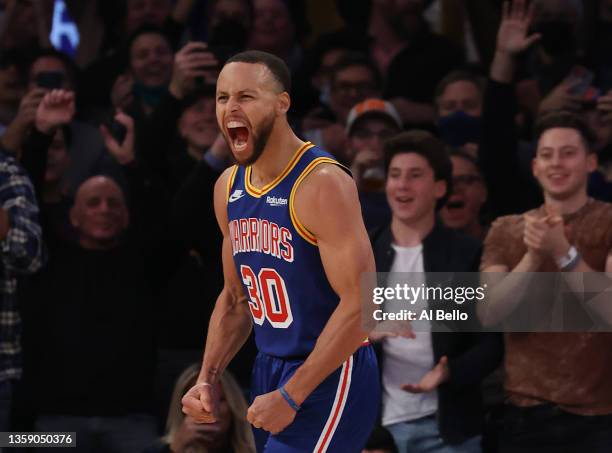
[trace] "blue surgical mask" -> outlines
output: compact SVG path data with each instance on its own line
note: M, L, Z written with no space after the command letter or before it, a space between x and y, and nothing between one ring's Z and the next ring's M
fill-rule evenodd
M478 143L480 139L482 123L480 117L472 116L460 110L454 112L449 115L439 118L437 125L439 138L449 145L455 147L463 146L467 143Z

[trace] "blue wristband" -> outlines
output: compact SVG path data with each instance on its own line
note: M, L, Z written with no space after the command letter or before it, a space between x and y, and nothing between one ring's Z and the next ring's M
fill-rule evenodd
M283 385L279 389L279 390L281 394L290 406L292 408L297 412L300 410L300 406L296 404L296 403L289 395L285 389Z

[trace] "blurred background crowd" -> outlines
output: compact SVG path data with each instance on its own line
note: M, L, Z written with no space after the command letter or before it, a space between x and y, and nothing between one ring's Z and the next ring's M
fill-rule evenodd
M422 217L435 210L435 231L452 244L444 251L462 259L445 258L444 271L478 271L479 253L492 221L501 216L520 213L541 205L543 196L531 170L537 136L533 127L544 114L564 110L589 126L598 163L588 180L588 195L597 200L612 202L612 0L516 0L511 4L496 0L1 0L0 5L0 142L2 161L0 233L2 249L2 299L0 323L0 431L78 431L79 451L130 452L253 452L250 429L245 417L254 344L250 340L221 379L222 417L214 425L197 425L181 414L180 397L196 378L210 314L222 284L219 231L212 207L214 182L231 161L231 154L219 132L215 114L215 80L225 59L243 49L259 49L282 57L292 72L290 121L299 136L322 147L351 169L359 191L365 224L376 242L403 202L395 200L383 144L403 131L422 131L397 142L395 148L422 146L438 178L434 141L442 143L450 163L447 194L436 196L422 188ZM381 354L413 354L404 378L397 362L382 383L404 379L406 399L390 390L383 400L401 407L383 407L381 423L388 428L401 422L423 432L431 425L440 450L411 449L403 451L496 451L503 407L502 337L476 337L450 349L469 352L465 362L450 369L452 377L464 374L464 383L443 387L444 372L429 383L421 379L446 361L442 339L407 347L386 342ZM395 452L397 440L410 435L380 426L373 433L367 452ZM449 230L461 232L461 236L445 236Z

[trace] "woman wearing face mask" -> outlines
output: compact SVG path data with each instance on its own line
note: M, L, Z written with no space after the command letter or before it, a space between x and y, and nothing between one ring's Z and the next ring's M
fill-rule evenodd
M221 377L218 386L218 394L220 399L218 420L214 423L206 424L197 423L190 417L185 415L181 410L181 399L188 389L194 385L199 372L199 365L194 364L183 372L177 380L170 405L166 427L166 433L159 445L147 449L144 453L255 453L255 446L250 426L245 417L247 412L247 404L237 383L230 373L226 371Z

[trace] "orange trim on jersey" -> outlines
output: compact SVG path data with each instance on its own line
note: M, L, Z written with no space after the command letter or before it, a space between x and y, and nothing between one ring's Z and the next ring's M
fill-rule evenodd
M343 167L342 165L333 159L328 157L319 157L310 162L297 179L292 188L289 199L289 208L291 221L294 227L300 236L312 245L317 246L317 241L315 235L306 228L297 217L294 206L294 201L296 189L305 177L318 165L322 163L329 163Z
M291 159L283 171L271 182L259 189L255 187L250 183L252 169L251 165L246 167L245 176L245 186L247 193L254 197L259 198L279 184L290 172L295 166L304 153L309 149L316 146L310 142L305 142L297 151Z
M229 200L231 189L233 185L235 177L236 174L238 169L238 165L234 165L230 174L230 176L228 180L226 192L226 205Z

